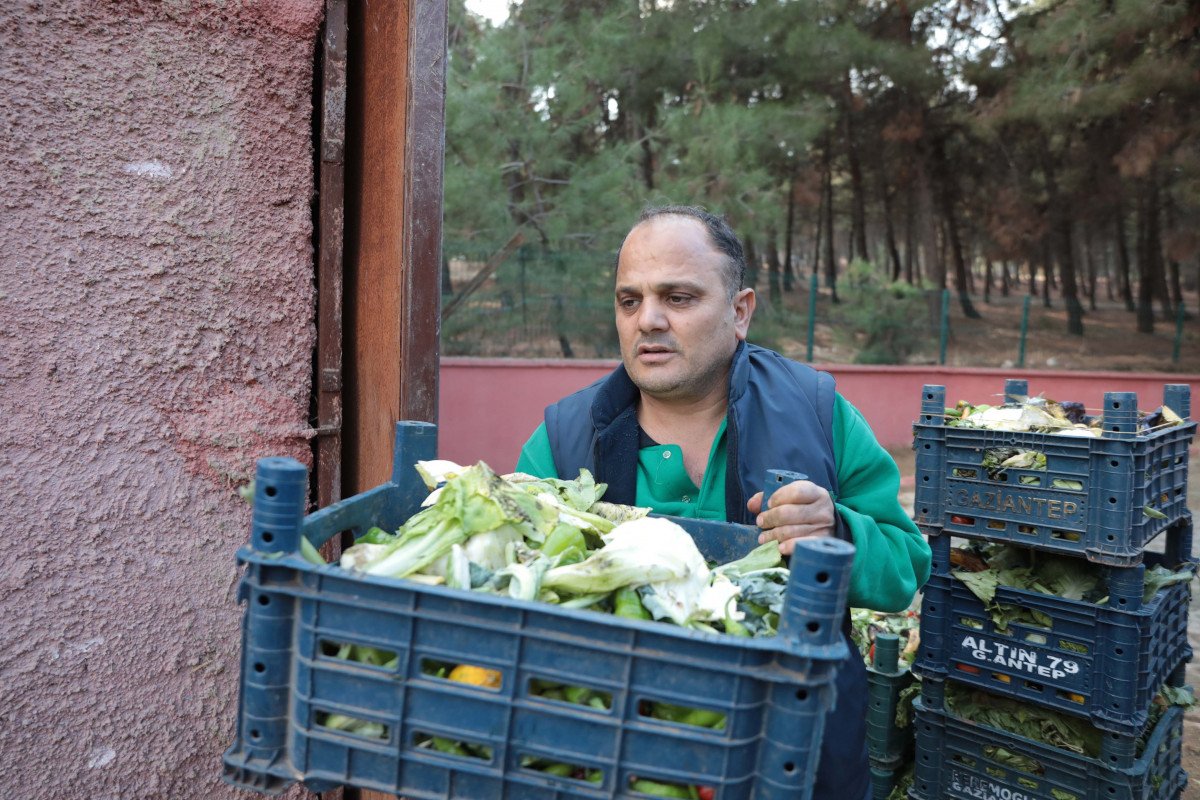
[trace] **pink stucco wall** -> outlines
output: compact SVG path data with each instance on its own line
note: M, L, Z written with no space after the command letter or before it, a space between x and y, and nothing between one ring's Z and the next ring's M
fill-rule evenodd
M306 456L312 342L311 149L312 59L322 0L31 0L0 3L0 519L4 522L0 585L0 795L27 798L215 798L239 796L220 783L220 757L233 732L240 641L234 551L248 536L248 509L233 493L260 454Z
M439 414L439 455L466 464L482 459L499 471L511 470L527 437L541 421L545 406L603 376L617 363L613 361L444 358L441 363ZM977 403L992 402L1003 392L1004 378L1027 378L1030 391L1063 400L1077 400L1094 409L1101 407L1105 391L1137 391L1140 405L1152 408L1161 404L1164 383L1190 383L1193 392L1192 417L1200 407L1200 375L1188 374L969 369L922 366L870 366L818 364L836 377L839 391L863 413L881 443L891 448L912 445L912 424L919 416L923 384L945 385L948 406L961 399Z

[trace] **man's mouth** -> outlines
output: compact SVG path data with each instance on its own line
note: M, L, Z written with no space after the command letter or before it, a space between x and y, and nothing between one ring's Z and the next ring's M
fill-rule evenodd
M652 363L665 360L676 352L669 346L657 344L639 344L636 351L639 360Z

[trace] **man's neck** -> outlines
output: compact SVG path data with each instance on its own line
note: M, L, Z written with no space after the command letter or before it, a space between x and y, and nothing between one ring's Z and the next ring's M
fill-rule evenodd
M714 433L727 412L727 392L723 389L697 399L681 400L663 400L641 393L637 413L639 424L653 438L659 441L672 441L672 432L677 439L680 430L710 430Z
M727 394L723 383L720 390L695 400L685 401L665 401L642 394L638 408L638 422L647 435L660 444L676 444L681 448L686 471L697 488L701 486L714 439L727 410Z

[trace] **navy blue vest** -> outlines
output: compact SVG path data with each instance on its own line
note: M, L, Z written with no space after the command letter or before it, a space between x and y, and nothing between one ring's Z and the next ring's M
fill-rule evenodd
M837 473L832 441L832 421L835 386L833 377L758 346L741 343L735 353L731 369L727 421L726 513L728 521L751 524L755 521L746 508L746 499L763 488L767 468L802 472L837 497ZM552 454L559 477L576 476L580 468L590 469L597 481L609 484L604 500L627 504L635 503L639 437L636 414L638 390L620 365L611 374L545 409L545 421ZM847 635L851 653L837 670L837 701L827 718L813 800L858 800L869 796L870 785L865 733L868 688L864 663ZM839 517L838 536L850 537Z

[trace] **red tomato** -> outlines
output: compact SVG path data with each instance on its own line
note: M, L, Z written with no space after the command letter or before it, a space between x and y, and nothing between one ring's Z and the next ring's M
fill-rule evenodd
M715 796L715 789L710 786L697 786L697 792L699 800L714 800Z

